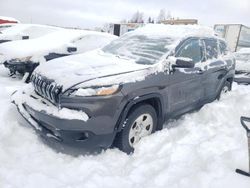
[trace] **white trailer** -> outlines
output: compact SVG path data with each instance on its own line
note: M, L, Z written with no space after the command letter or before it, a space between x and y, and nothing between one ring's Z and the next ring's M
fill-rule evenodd
M250 48L250 28L241 24L216 24L214 27L214 29L218 36L219 36L225 39L227 42L230 49L235 52L242 48Z

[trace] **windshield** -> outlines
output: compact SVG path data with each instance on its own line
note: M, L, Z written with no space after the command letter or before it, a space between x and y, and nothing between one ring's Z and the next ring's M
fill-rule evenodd
M172 43L173 45L174 40L173 38L163 37L164 36L159 37L140 35L124 35L124 36L112 42L108 45L101 49L105 52L113 54L119 56L125 56L125 57L134 59L138 64L152 64L157 63L158 60L171 49L169 47Z

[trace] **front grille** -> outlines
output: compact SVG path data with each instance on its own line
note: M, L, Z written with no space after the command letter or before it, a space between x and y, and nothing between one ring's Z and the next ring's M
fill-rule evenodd
M38 74L32 74L31 79L31 81L34 87L37 94L48 100L54 104L58 104L59 100L59 96L62 91L62 86L59 85L54 82L54 80L48 79L47 78L42 76Z

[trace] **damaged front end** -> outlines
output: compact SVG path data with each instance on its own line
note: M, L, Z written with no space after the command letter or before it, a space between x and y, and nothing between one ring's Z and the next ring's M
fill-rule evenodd
M13 60L6 61L3 63L5 67L9 69L10 71L10 75L14 75L14 74L18 73L22 75L26 74L24 73L30 73L30 75L33 71L39 64L29 60L23 60L15 59L11 59Z

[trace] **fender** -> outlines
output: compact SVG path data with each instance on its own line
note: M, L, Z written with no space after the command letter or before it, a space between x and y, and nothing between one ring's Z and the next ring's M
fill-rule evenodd
M124 125L125 124L121 124L121 122L125 122L127 116L131 108L135 105L144 101L151 99L157 99L159 104L157 104L159 109L158 116L157 130L161 130L163 126L164 120L164 118L165 110L164 105L165 107L164 102L162 95L161 95L157 93L150 93L152 94L141 95L143 96L138 96L129 100L123 109L121 114L117 122L116 129L117 132L120 132L122 129Z

